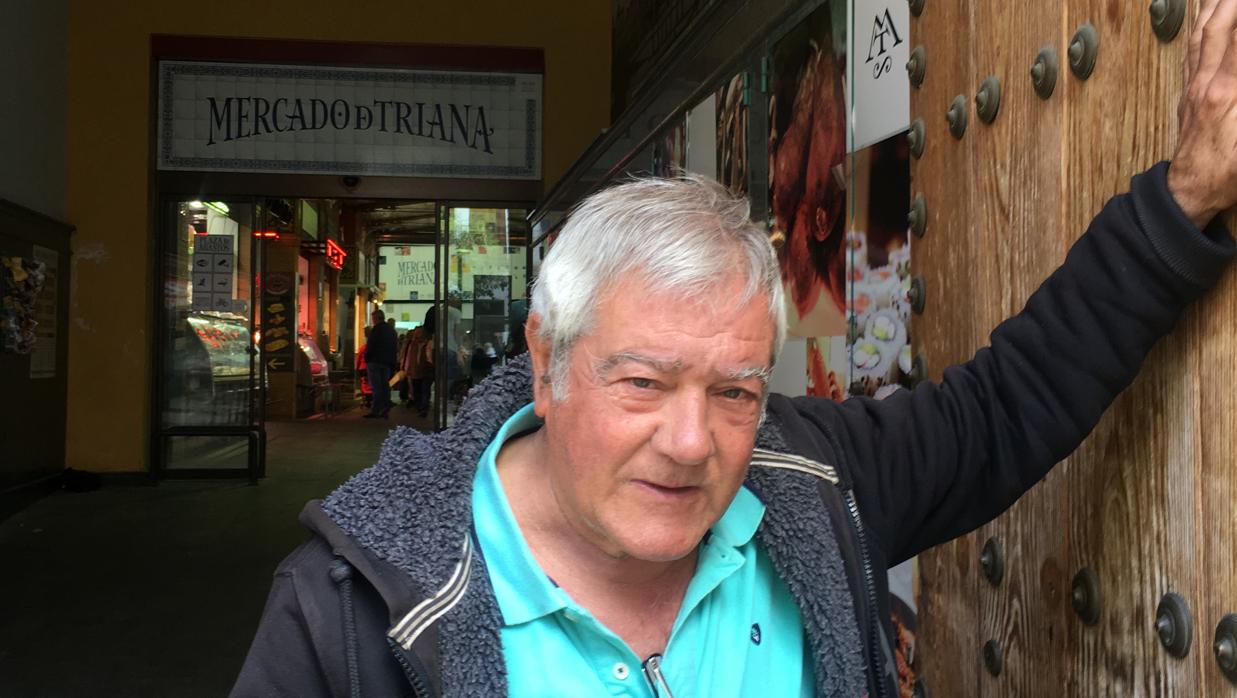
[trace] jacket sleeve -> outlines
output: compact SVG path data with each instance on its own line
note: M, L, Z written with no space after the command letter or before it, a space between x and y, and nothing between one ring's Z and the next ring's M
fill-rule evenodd
M1129 385L1156 341L1171 330L1183 308L1217 280L1236 250L1232 239L1218 221L1201 232L1190 223L1172 198L1166 185L1167 162L1133 179L1131 193L1112 198L1069 252L1065 261L1033 294L1022 311L996 327L989 343L968 362L945 369L941 384L924 381L912 391L899 391L882 402L862 397L838 404L811 398L794 400L804 429L828 440L831 450L841 449L866 526L893 564L974 529L999 515L1081 443L1119 392Z
M251 647L230 695L236 698L279 696L299 697L326 696L330 693L298 593L294 569L286 561L276 572L270 593ZM289 562L299 554L299 550L289 557Z

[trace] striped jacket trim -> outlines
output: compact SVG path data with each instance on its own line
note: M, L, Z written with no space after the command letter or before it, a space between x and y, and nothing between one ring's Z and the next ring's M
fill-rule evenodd
M466 534L463 546L461 559L456 565L446 584L439 590L416 606L388 631L388 636L404 649L409 651L418 637L431 625L448 612L462 599L470 581L472 562L472 541L470 536Z
M835 485L840 484L840 479L835 468L800 456L761 449L755 449L752 454L750 465L798 471L821 478Z

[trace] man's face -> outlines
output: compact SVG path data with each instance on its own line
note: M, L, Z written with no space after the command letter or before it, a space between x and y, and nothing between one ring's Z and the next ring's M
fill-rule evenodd
M629 282L615 287L597 308L593 330L573 346L565 400L553 401L549 384L537 384L536 411L546 421L547 478L560 512L577 533L612 556L654 561L678 560L691 552L710 526L721 517L744 479L760 418L774 335L766 297L762 295L737 308L726 301L740 296L742 285L737 281L719 288L714 308L673 294L646 295L647 284ZM549 352L546 343L536 339L533 351L538 375L544 375Z

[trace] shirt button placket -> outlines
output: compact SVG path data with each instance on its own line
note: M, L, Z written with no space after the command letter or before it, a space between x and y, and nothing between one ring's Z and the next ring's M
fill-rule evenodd
M626 663L622 662L616 662L612 669L612 674L614 678L620 681L624 681L630 676L630 670Z

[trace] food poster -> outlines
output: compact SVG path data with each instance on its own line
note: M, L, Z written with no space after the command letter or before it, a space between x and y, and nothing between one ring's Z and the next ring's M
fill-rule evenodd
M686 133L687 123L685 118L665 131L657 137L654 143L653 160L653 175L659 177L676 177L686 170Z
M847 324L850 343L847 385L849 394L882 397L897 386L908 384L911 369L910 320L910 241L905 212L909 194L909 151L905 138L895 136L854 154L852 159L851 196L853 208L845 236L847 293Z
M748 191L748 165L747 140L749 117L749 107L745 100L747 73L741 72L725 83L717 93L716 105L717 125L717 180L737 195L746 195Z
M844 28L845 16L835 20L833 7L825 3L775 42L767 61L769 68L767 91L768 119L768 223L778 255L785 295L788 334L807 339L807 394L843 399L848 379L848 351L846 343L846 268L843 244L846 216L846 133L844 39L834 39L837 28Z
M824 397L840 402L846 398L845 379L845 369L848 351L846 336L842 336L807 338L806 342L807 358L807 384L806 395Z
M770 71L768 100L769 222L774 240L780 242L779 259L787 302L788 332L800 337L833 337L846 335L846 296L843 245L846 215L846 126L844 58L839 51L846 43L834 41L834 21L830 4L823 5L776 42L769 57ZM839 355L826 367L844 377L845 364Z
M857 393L882 398L903 383L910 371L909 324L910 247L905 208L909 197L909 155L904 138L896 136L847 155L848 125L846 48L847 4L837 2L824 4L775 42L768 58L770 68L768 89L769 227L779 258L785 294L789 334L806 339L806 393L839 401ZM898 664L902 693L909 696L913 680L916 579L913 563L892 573L894 623L898 636Z
M286 272L266 272L262 278L262 299L260 347L262 359L268 372L291 372L295 371L296 333L296 283L294 274Z
M684 166L687 171L711 177L717 176L717 94L710 94L688 112L685 122Z
M38 301L46 279L46 263L30 257L0 257L0 352L28 355L34 351L38 337Z

